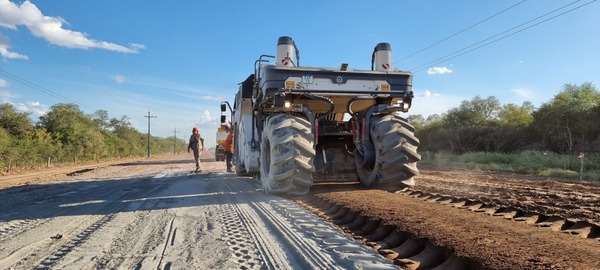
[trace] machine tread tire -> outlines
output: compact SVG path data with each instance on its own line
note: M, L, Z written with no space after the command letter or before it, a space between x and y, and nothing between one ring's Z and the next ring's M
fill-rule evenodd
M260 167L260 178L265 192L272 194L294 196L299 196L308 193L313 183L313 178L312 174L315 170L313 163L315 156L315 150L313 149L314 137L311 130L310 122L299 116L284 114L268 116L262 135L261 144Z
M367 187L375 187L381 184L388 183L406 187L410 187L414 186L414 176L419 173L416 163L421 160L421 156L417 152L419 141L414 135L414 127L408 123L405 119L399 116L390 114L391 115L378 115L371 117L370 132L370 137L375 149L375 162L372 168L367 166L361 167L357 161L357 171L361 184Z

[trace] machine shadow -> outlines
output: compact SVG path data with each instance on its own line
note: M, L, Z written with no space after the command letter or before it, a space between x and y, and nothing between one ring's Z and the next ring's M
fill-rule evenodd
M105 215L126 212L143 211L213 205L218 205L227 196L236 196L244 193L257 192L256 184L250 178L220 173L192 174L181 172L177 175L159 178L145 177L138 177L122 179L90 180L44 184L36 184L21 186L0 190L0 222L7 222L15 220L27 220L53 218L60 216L95 215ZM253 186L247 190L232 190L223 186ZM233 181L250 182L250 185L223 185ZM256 196L260 198L265 196Z

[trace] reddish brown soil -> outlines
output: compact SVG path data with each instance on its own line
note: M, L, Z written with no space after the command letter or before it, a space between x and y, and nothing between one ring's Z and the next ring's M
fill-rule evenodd
M374 219L380 219L386 224L395 226L401 230L412 233L414 237L428 239L434 244L454 251L455 255L472 259L488 269L600 269L600 236L591 234L585 238L505 218L458 208L409 196L404 192L396 193L384 190L366 190L355 184L319 184L313 187L312 195L350 208ZM600 185L581 182L570 182L517 175L500 174L466 171L443 171L425 170L417 179L416 190L481 201L503 207L512 207L545 215L565 218L572 222L585 221L591 224L600 224Z

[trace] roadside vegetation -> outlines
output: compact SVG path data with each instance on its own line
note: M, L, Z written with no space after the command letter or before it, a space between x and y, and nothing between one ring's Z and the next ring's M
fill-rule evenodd
M536 108L528 101L520 105L512 104L501 105L497 98L492 96L485 98L477 96L469 101L462 101L460 105L441 115L430 115L426 119L421 115L409 115L408 120L416 127L416 135L421 141L419 151L423 158L421 164L425 167L451 166L456 168L475 169L487 171L510 172L562 178L600 181L600 92L590 82L579 85L567 84L549 101ZM0 170L5 173L15 169L41 168L50 165L81 163L129 157L142 157L147 155L148 140L147 135L134 129L125 115L120 118L109 118L107 111L99 110L91 115L85 115L76 104L57 104L36 122L32 121L29 114L18 112L11 103L0 104ZM185 150L186 141L171 137L165 138L151 137L150 154L172 153L175 145L177 153Z
M528 101L520 105L512 104L501 105L496 97L491 96L485 99L478 96L469 101L462 101L461 105L441 115L431 115L426 119L420 115L409 115L408 120L416 127L416 135L421 141L419 151L423 158L423 166L447 165L469 169L530 174L542 176L600 181L600 93L591 82L579 85L567 84L549 101L536 108Z
M29 114L18 112L11 103L0 104L0 171L7 172L17 169L27 169L66 164L81 163L129 157L142 157L147 155L148 147L148 138L146 133L141 133L132 127L126 115L118 119L109 117L107 111L99 110L91 115L85 115L76 104L55 104L48 113L40 117L36 123L32 121ZM166 138L150 137L150 153L154 154L180 152L185 150L188 142L172 137Z

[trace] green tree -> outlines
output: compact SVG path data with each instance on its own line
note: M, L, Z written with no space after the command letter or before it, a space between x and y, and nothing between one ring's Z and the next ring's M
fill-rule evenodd
M429 115L426 120L425 123L427 125L440 122L444 119L445 115L446 114L441 115L437 114L431 114L433 115Z
M109 128L110 124L108 111L104 110L96 110L91 116L91 117L93 121L99 129L103 131L107 131Z
M469 101L462 101L460 107L451 109L444 115L442 128L438 130L444 134L435 140L444 139L449 147L450 151L460 153L475 151L488 151L493 148L494 142L492 137L487 135L494 130L489 127L497 126L499 112L502 108L498 99L492 96L485 99L477 96Z
M110 128L117 137L113 140L115 149L119 156L140 155L144 154L147 148L146 145L146 136L133 128L130 123L129 118L124 114L120 119L112 118L109 125Z
M0 127L4 128L6 132L16 137L20 137L24 136L29 131L33 130L34 126L32 122L29 117L29 113L21 113L17 112L12 104L8 103L3 103L5 104L0 105Z
M497 120L501 107L500 103L496 97L491 96L485 99L477 96L470 101L462 101L460 106L457 108L451 109L446 115L444 120L449 127L484 127L492 125Z
M429 117L427 118L426 122L422 128L415 130L415 135L419 138L420 142L419 150L440 151L451 151L451 139L445 129L443 125L442 119L432 120L436 117Z
M97 154L102 154L105 146L103 137L99 129L94 123L91 117L87 116L81 111L77 105L73 104L56 104L51 107L51 111L40 118L40 125L46 129L50 133L63 145L64 154L76 161L78 158L89 159L95 158Z
M0 167L4 170L9 170L11 165L12 160L14 160L15 156L14 150L12 146L12 140L11 135L7 132L5 128L1 127L0 128Z
M533 121L533 114L534 108L531 102L526 101L520 106L511 103L503 106L499 113L499 124L504 127L526 127L530 125Z
M587 82L580 85L567 84L563 86L563 90L556 95L550 102L544 104L533 114L534 118L532 125L541 143L550 149L560 152L575 152L584 150L589 148L592 141L598 137L597 125L591 124L597 122L595 111L600 103L600 94L591 83Z
M406 118L409 123L414 126L416 130L419 130L423 128L425 124L425 119L421 114L417 114L415 115L410 115Z

